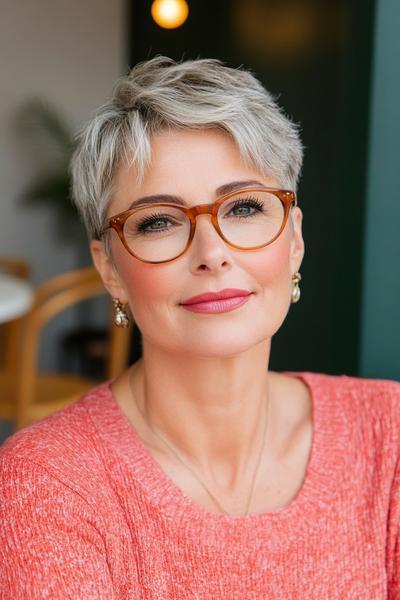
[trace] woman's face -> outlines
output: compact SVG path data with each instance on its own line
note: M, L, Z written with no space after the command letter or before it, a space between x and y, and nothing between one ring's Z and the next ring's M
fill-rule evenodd
M105 253L102 242L92 241L93 258L111 295L124 303L128 302L144 341L172 352L205 357L233 356L265 340L269 340L280 327L290 306L293 274L299 270L304 251L301 229L302 212L296 206L283 232L275 242L256 251L246 252L230 248L219 236L212 225L210 214L197 217L196 232L190 247L181 257L170 263L156 264L145 263L129 255L114 230L110 232L114 267ZM117 175L115 191L108 212L109 217L128 209L131 203L139 197L157 194L167 194L181 196L189 206L213 202L216 198L216 189L225 184L240 181L256 181L271 187L281 187L274 178L263 177L254 169L244 165L234 142L227 134L217 130L189 131L167 131L152 138L152 159L141 186L137 185L133 168L121 167ZM210 291L219 291L225 288L239 288L251 292L249 300L240 307L228 312L207 314L188 311L180 303L190 297Z

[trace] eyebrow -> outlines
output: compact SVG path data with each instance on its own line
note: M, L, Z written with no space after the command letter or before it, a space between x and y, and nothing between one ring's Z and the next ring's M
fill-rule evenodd
M142 197L132 202L128 208L128 210L142 206L145 206L158 203L171 203L179 205L188 206L184 199L179 196L167 194L156 194ZM248 187L267 187L257 180L246 180L244 181L236 181L227 183L222 185L215 190L216 196L219 197L223 196L240 189Z

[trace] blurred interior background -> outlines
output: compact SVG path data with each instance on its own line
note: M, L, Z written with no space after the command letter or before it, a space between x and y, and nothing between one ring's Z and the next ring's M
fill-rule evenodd
M398 186L400 123L398 116L400 101L400 5L398 0L323 0L175 0L188 7L188 16L181 26L165 28L154 22L155 8L151 0L86 0L82 2L62 0L0 0L0 256L13 256L29 262L33 286L57 274L90 264L86 238L68 199L67 163L73 147L73 136L109 94L116 79L137 62L160 53L176 58L217 57L231 66L249 67L279 100L288 115L301 125L306 159L298 195L303 212L306 254L302 268L302 299L292 310L273 342L271 367L278 370L299 370L400 379L400 321L398 311L400 292L400 207ZM101 340L108 316L104 297L68 310L45 329L39 357L43 369L71 367L77 371L88 369L96 375L96 352L85 346L85 340ZM140 335L134 331L131 360L140 356Z

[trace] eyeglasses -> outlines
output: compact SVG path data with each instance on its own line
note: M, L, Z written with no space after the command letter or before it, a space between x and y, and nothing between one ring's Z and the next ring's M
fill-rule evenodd
M297 206L297 200L294 191L258 187L239 190L217 199L214 203L197 205L190 208L170 203L159 203L148 206L127 210L110 218L107 225L100 233L100 237L110 229L114 229L128 252L141 261L149 263L165 263L176 259L186 252L194 238L197 216L210 213L212 223L216 231L228 246L241 251L252 251L267 246L276 240L285 228L292 205Z

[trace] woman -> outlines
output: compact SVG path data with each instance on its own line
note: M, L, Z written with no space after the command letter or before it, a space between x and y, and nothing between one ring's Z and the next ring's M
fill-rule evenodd
M117 325L123 326L133 318L143 334L143 357L115 381L104 383L71 406L17 433L2 449L3 483L2 583L6 598L222 598L339 598L400 598L400 560L399 383L310 373L279 373L268 370L271 340L300 294L300 270L303 257L302 214L294 195L303 156L297 129L281 112L269 94L249 72L231 69L212 59L177 63L161 56L136 66L118 85L110 102L99 110L82 135L73 163L74 196L88 229L94 263L115 303Z

